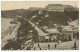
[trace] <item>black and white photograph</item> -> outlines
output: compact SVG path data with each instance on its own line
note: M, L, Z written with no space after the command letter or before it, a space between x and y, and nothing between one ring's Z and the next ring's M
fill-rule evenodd
M79 1L1 1L1 50L79 50Z

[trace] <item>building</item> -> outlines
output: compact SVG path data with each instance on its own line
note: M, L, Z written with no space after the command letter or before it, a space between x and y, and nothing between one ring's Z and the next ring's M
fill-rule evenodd
M75 34L79 40L79 20L76 20L71 22L68 24L71 25L73 29L74 33L74 35L73 35L75 39Z
M49 36L49 40L50 42L59 40L60 36L60 32L56 29L58 28L52 28L54 29L49 29L45 30L50 34L46 35Z
M69 22L69 25L74 26L74 27L79 25L79 20L77 20Z
M62 30L62 32L60 32L56 29L58 28L48 29L46 29L47 33L48 34L42 34L38 37L40 42L53 42L58 40L65 41L69 41L73 40L73 31L71 27L72 26L64 26Z
M73 40L73 31L71 27L69 26L65 26L67 27L63 27L62 32L62 40L66 41L67 40L68 41Z
M39 34L38 35L39 42L45 42L45 36L47 36L47 34L41 33Z
M46 10L49 11L55 11L64 12L66 9L68 11L69 9L69 11L73 9L73 6L68 5L56 4L50 4L46 6Z
M40 43L41 42L52 42L57 41L60 37L60 32L55 28L53 29L46 29L47 33L46 34L40 33L38 37Z

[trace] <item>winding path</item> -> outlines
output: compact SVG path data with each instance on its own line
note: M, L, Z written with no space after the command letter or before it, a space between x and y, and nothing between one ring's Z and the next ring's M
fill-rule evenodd
M39 36L43 36L48 35L42 31L42 30L29 20L27 19L28 22L34 27L35 27L35 28L37 31Z

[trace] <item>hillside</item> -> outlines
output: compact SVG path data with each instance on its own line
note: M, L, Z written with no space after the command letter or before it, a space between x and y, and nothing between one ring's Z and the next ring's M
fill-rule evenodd
M50 12L43 10L42 12L43 14L42 15L38 15L38 10L34 10L24 9L15 9L17 10L13 10L1 11L1 17L6 18L15 18L17 14L18 15L28 18L26 19L31 19L32 16L36 14L37 16L38 17L33 20L37 22L40 18L42 21L41 22L42 25L46 25L46 23L43 23L47 21L47 22L49 21L52 21L48 23L60 24L67 25L67 22L70 21L76 20L79 19L79 12L77 11L72 11L58 12ZM44 18L42 20L41 17L43 17L46 13L48 13L49 17L48 21Z
M18 15L29 18L33 15L35 15L33 14L37 11L31 11L27 9L15 9L17 10L13 10L1 11L1 17L6 18L15 18L16 16L17 15Z

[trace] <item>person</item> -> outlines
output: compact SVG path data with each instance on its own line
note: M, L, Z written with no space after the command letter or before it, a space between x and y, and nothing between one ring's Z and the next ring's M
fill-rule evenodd
M55 44L55 49L57 46L57 44Z
M77 45L76 47L76 42L74 42L74 47L76 51Z
M48 49L50 49L50 44L48 44Z
M57 41L58 45L60 42L58 39Z
M36 50L36 47L34 47L34 50Z
M40 46L39 42L38 45L38 46L41 51L42 48Z
M27 47L27 50L31 50L31 47Z

